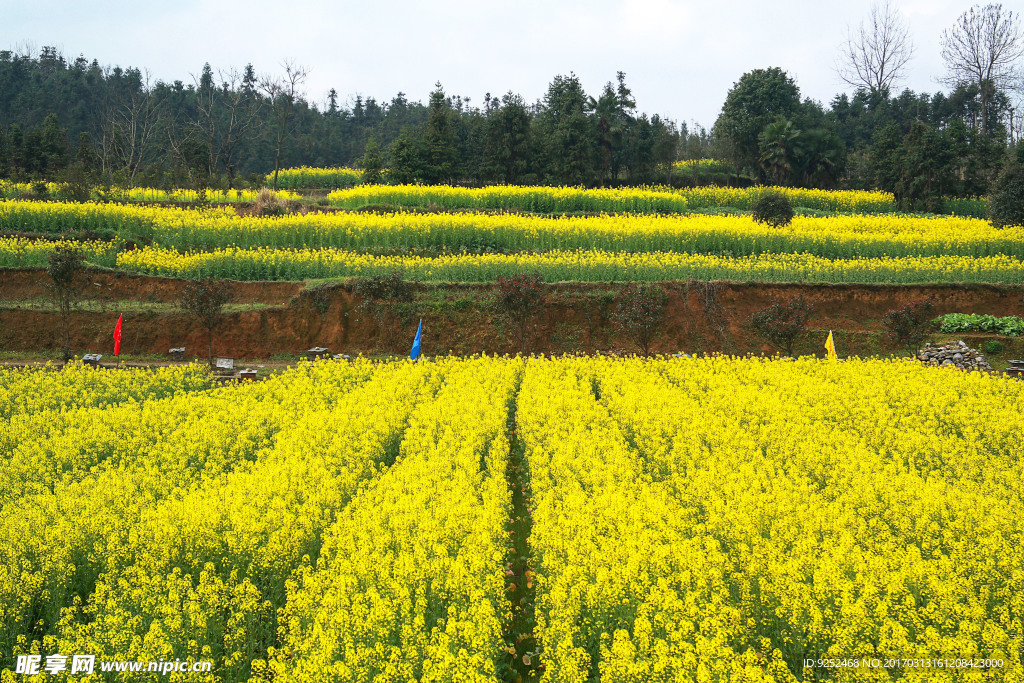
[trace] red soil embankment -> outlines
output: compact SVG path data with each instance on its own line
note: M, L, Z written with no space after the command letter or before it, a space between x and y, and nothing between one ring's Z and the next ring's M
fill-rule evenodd
M81 290L83 298L98 301L112 301L128 300L173 303L178 301L186 280L145 276L119 272L101 271L86 271ZM46 298L51 295L46 286L49 280L45 271L38 268L0 269L0 305L5 305L5 301ZM234 282L233 288L235 303L257 302L274 305L284 305L304 288L302 282Z
M235 283L235 304L258 303L272 307L228 314L214 337L214 354L239 358L269 358L275 355L296 356L312 346L325 346L337 353L404 352L410 344L419 318L424 320L424 353L516 352L519 346L491 304L493 296L488 285L421 285L413 302L398 306L379 320L360 305L360 299L342 286L325 289L318 307L300 283L261 283ZM815 305L811 328L834 330L850 339L850 353L870 353L885 350L868 346L852 347L856 339L872 337L874 346L884 313L930 295L936 298L936 315L952 312L1024 315L1023 288L986 286L790 285L713 283L709 289L700 283L663 283L669 296L667 322L652 346L655 352L697 351L758 352L772 349L753 337L747 323L754 312L800 293ZM615 330L612 315L620 285L588 284L551 284L544 309L531 326L528 351L549 353L633 350L632 341ZM109 351L119 300L174 303L184 284L182 280L93 272L88 275L85 298L103 302L103 311L79 311L72 313L72 346L75 353ZM45 298L45 273L40 270L4 270L0 272L0 349L25 353L57 349L57 313L18 304L18 300ZM206 355L207 333L197 323L176 312L140 312L125 314L123 344L127 353L165 354L170 347L186 346L188 355ZM807 350L819 353L820 344L808 342Z

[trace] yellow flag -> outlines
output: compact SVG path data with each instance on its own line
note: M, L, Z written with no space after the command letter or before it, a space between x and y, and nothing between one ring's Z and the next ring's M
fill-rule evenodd
M827 356L829 360L838 360L835 347L832 330L830 330L828 337L825 343L825 348L827 351Z

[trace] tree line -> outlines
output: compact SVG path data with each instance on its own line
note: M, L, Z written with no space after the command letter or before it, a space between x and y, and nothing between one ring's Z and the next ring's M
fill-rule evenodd
M287 61L278 75L257 75L252 67L215 71L207 64L191 83L155 81L140 68L105 68L82 57L68 61L54 48L44 47L38 55L0 50L0 177L22 181L76 179L91 183L169 187L233 187L264 184L265 176L287 166L359 166L367 181L479 184L493 183L604 186L622 184L700 182L700 178L672 171L676 160L712 158L728 162L731 172L713 177L719 182L892 191L906 208L936 211L944 196L986 195L1009 160L1015 158L1020 120L1011 96L1024 90L1024 41L1018 16L997 5L971 7L942 37L946 91L923 93L896 89L913 52L908 30L889 2L873 7L869 19L847 35L836 70L855 91L836 95L828 106L804 97L790 75L775 67L746 72L731 88L711 129L640 113L622 71L595 96L587 94L575 74L555 76L542 99L530 104L519 94L485 95L481 107L436 85L427 102L412 102L401 92L387 102L360 97L344 107L333 88L323 103L310 102L304 91L307 69Z
M886 0L873 6L867 19L849 30L836 64L836 72L856 92L837 95L826 110L811 100L801 101L798 86L780 69L760 69L745 74L730 91L713 131L715 139L729 143L729 157L763 181L821 187L840 186L862 189L878 188L892 192L906 208L940 211L943 196L976 196L988 193L1007 164L1014 163L1016 142L1023 127L1010 96L1024 94L1024 36L1018 15L999 4L969 7L941 36L941 52L946 71L940 80L950 90L933 93L895 92L914 54L910 31L896 7Z
M917 93L907 90L894 97L884 88L837 95L827 110L813 100L801 100L799 89L790 77L780 69L770 68L745 73L730 91L713 129L714 146L727 158L761 182L819 188L879 189L893 192L899 202L911 209L940 210L942 197L986 195L1016 149L1009 137L1010 100L1005 92L996 92L983 110L980 89L976 84L959 84L951 93Z
M341 106L333 88L322 105L309 101L302 90L308 70L287 61L280 76L257 75L252 67L215 72L207 63L193 83L152 81L146 72L135 68L104 68L81 57L68 62L55 48L44 47L38 56L0 51L0 177L18 180L57 179L66 174L86 175L96 182L166 187L261 185L265 175L283 167L365 165L371 177L385 166L392 182L509 183L593 185L666 181L686 127L659 116L639 113L622 72L596 98L587 95L576 75L556 76L542 101L531 103L512 91L500 97L485 95L482 107L470 106L470 99L446 94L438 82L427 104L409 101L402 92L386 103L358 96L350 107Z

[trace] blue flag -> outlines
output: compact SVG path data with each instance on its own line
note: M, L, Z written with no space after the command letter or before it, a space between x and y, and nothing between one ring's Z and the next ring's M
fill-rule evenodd
M416 360L420 354L421 346L422 318L421 318L411 350L410 355L410 360Z

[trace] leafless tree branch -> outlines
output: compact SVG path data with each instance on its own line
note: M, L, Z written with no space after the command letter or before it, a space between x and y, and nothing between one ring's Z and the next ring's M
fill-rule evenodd
M1019 87L1022 76L1019 60L1024 56L1024 38L1019 23L1019 16L1011 11L1004 11L1001 4L992 4L984 6L976 5L959 17L953 28L942 32L942 56L948 71L945 82L952 86L964 83L982 84L986 80L999 89L1011 89Z
M275 167L273 185L276 191L280 164L280 158L283 145L288 133L288 125L292 115L295 101L302 96L302 87L309 73L309 69L297 64L293 60L285 59L282 64L285 73L280 76L265 75L260 78L259 87L266 95L273 110L276 129L276 144Z
M978 86L980 96L981 112L980 120L982 132L986 132L989 106L996 91L1020 91L1024 85L1024 73L1019 62L1024 55L1024 38L1019 23L1019 16L1011 11L1004 11L1001 4L990 4L985 6L977 5L962 14L952 28L942 32L942 56L948 70L944 82L951 87L963 84L972 84Z
M907 65L913 55L914 47L909 35L909 30L896 8L888 0L881 4L875 3L866 22L862 21L856 31L848 30L847 39L842 48L842 53L836 67L837 73L844 82L853 87L870 91L888 90L904 76Z

